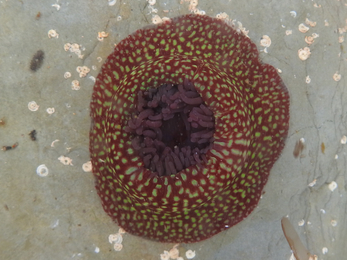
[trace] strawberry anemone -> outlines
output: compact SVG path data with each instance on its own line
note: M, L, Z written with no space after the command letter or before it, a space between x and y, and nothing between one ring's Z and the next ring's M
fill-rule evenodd
M280 155L288 132L289 116L289 96L286 88L274 67L260 62L255 44L247 37L222 21L207 16L185 15L151 28L141 29L120 42L104 63L96 80L91 102L91 114L90 149L93 172L96 179L96 188L104 209L115 222L129 233L162 242L182 242L191 243L206 239L238 223L250 214L258 203L272 167Z

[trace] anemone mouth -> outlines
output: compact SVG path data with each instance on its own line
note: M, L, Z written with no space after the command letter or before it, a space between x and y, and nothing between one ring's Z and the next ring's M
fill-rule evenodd
M136 110L128 121L125 131L131 134L131 142L134 149L142 159L145 167L153 172L155 176L167 176L174 175L180 171L193 165L197 165L203 168L203 164L207 163L206 154L212 147L215 128L215 119L212 111L207 107L202 98L195 88L194 84L186 78L182 84L165 83L157 88L151 87L146 91L138 91Z

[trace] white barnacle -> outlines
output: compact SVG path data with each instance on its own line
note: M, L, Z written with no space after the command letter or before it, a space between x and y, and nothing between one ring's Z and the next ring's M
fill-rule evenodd
M162 17L162 22L171 21L171 18L167 17Z
M299 28L299 31L303 33L306 33L309 29L310 28L306 26L302 23L301 23L298 28Z
M336 81L340 81L341 79L341 73L340 75L337 71L333 76L333 79Z
M53 114L55 112L55 108L53 107L51 108L47 108L46 111L48 114Z
M109 243L113 244L111 243L121 244L123 240L123 238L121 234L119 233L115 233L117 234L110 234L108 240L109 238Z
M115 243L114 246L114 250L117 251L121 251L123 247L123 245L119 243Z
M46 177L48 175L49 171L45 164L41 164L43 165L39 165L36 170L37 175L41 177Z
M154 15L152 19L152 23L154 24L158 24L162 23L162 20L159 15Z
M104 38L108 37L109 33L107 33L103 31L102 32L98 32L98 34L97 38L99 41L103 41L104 39Z
M51 38L58 38L59 36L59 34L54 30L52 29L48 31L48 37Z
M169 252L169 255L171 259L177 259L179 256L179 249L178 251L177 247L173 247Z
M28 103L28 109L31 111L37 111L39 109L39 105L36 105L38 104L34 101L32 101Z
M344 37L342 34L340 37L339 35L338 41L339 43L343 43L344 41Z
M301 60L307 60L309 58L310 54L311 54L310 49L309 47L304 47L306 48L300 49L298 51L298 55Z
M267 48L268 46L269 48L271 44L271 40L269 36L267 35L263 35L260 41L260 45Z
M305 42L309 45L311 45L314 41L314 40L313 36L305 36Z
M83 171L86 172L91 172L92 170L92 166L91 161L87 161L89 162L84 163L82 166Z
M72 89L75 90L79 90L80 89L80 85L78 80L73 80L71 84Z
M170 258L169 252L168 251L164 251L164 253L162 254L160 254L160 259L163 260L169 260Z
M189 250L187 251L186 252L186 258L189 259L193 259L196 255L195 251Z
M309 75L307 77L306 75L306 80L305 80L308 85L311 81L311 79Z
M65 80L66 79L71 77L71 73L69 72L65 72L64 75Z
M73 166L72 161L72 159L68 157L62 156L61 155L58 159L61 163L65 165L69 165Z
M306 17L305 23L310 26L313 27L317 26L316 25L316 22L311 21L307 18Z
M78 66L76 69L76 70L79 74L79 77L86 77L87 75L90 71L90 69L86 66Z

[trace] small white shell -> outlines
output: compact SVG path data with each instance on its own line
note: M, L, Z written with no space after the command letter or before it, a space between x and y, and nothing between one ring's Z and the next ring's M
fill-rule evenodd
M96 78L93 76L89 76L89 80L90 79L95 83L96 82Z
M148 0L149 5L155 5L156 4L156 0Z
M41 164L43 165L39 165L36 170L37 175L41 177L46 177L48 175L49 171L45 164Z
M117 1L118 0L108 0L108 5L111 6L115 5Z
M34 101L32 101L28 103L28 109L31 111L37 111L39 109L39 105L36 105L38 104Z
M55 140L51 143L51 147L54 147L55 143L59 141L57 138L56 140Z
M317 180L315 179L310 183L307 185L310 187L312 187L316 185Z
M56 8L58 12L60 9L60 5L56 4L55 4L51 5L51 6Z
M310 54L311 54L310 49L309 47L304 47L306 48L300 49L298 51L298 55L301 60L307 60L309 58Z
M82 166L83 171L86 172L91 172L92 170L92 166L91 161L87 161L89 162L84 163Z
M290 11L291 16L295 18L297 14L296 11Z
M53 107L51 108L47 108L46 111L48 114L53 114L55 112L55 108Z
M308 85L311 81L309 74L306 78L306 80L305 80Z
M346 144L347 142L347 137L344 135L341 139L341 144Z
M322 250L323 255L324 254L328 253L328 248L327 247L323 247Z
M328 186L331 191L333 192L338 186L336 182L334 181L332 181Z
M305 220L303 219L298 222L298 226L303 226L305 224Z
M306 26L302 23L301 23L298 28L299 28L299 31L303 33L306 33L309 29L310 28Z
M331 220L331 224L333 227L337 226L337 221L335 220Z
M292 30L286 30L286 32L285 32L287 36L292 34Z
M195 251L189 250L187 251L186 252L186 258L189 259L193 259L196 255Z

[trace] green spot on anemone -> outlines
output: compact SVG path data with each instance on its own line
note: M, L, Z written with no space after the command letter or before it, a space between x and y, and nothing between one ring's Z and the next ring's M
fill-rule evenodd
M200 15L185 15L151 28L139 30L119 43L104 64L96 80L91 101L91 112L90 151L96 189L101 199L103 208L112 219L129 233L162 242L191 243L206 239L240 222L252 212L258 203L270 170L282 151L288 131L289 117L289 94L275 68L259 60L256 45L248 38L220 20ZM155 96L163 91L168 94L167 101L176 112L166 119L158 119L164 112L159 115L156 110L142 107L141 98ZM171 149L160 152L169 159L159 163L143 148L159 140ZM206 149L199 144L193 149L204 150L202 155L187 152L188 156L182 156L181 147L192 147L194 135L210 145ZM158 174L160 165L164 165L169 174L163 175ZM186 100L184 109L180 107L182 98ZM200 127L198 132L194 132L194 122ZM178 103L174 104L169 102L177 97ZM139 138L145 146L137 146ZM142 126L130 131L129 126L137 127ZM141 136L135 131L146 132Z

